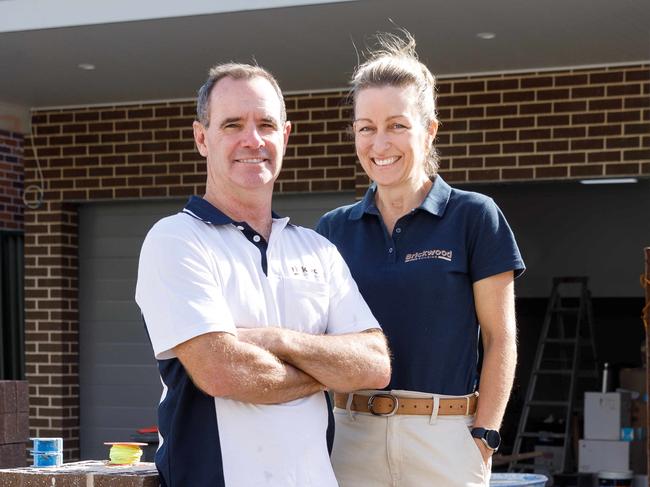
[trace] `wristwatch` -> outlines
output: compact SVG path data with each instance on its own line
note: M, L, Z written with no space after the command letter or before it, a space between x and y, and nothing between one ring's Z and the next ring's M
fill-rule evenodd
M471 435L472 437L481 439L487 448L493 451L497 451L500 445L501 441L501 436L497 430L493 430L487 429L480 427L476 427L471 429Z

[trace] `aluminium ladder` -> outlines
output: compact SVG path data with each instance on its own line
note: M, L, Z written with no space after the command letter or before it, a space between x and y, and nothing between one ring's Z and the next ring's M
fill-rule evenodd
M587 277L555 277L546 311L513 448L513 460L509 465L509 471L528 471L536 469L533 461L517 461L518 455L533 448L539 441L549 441L561 449L561 464L554 469L558 471L549 473L571 472L576 462L571 454L572 442L572 416L586 390L594 390L598 377L594 336L592 306ZM556 426L549 428L541 418L555 419ZM583 379L591 380L591 384L582 383Z

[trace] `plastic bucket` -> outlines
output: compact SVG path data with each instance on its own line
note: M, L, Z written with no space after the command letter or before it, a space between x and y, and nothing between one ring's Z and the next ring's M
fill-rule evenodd
M602 471L598 473L598 485L602 487L602 486L611 487L631 487L633 484L634 475L632 471L618 472Z
M513 473L491 473L490 486L499 487L545 487L548 480L546 476L537 474Z

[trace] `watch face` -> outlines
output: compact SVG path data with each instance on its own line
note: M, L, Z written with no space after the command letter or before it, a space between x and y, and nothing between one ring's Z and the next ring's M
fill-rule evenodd
M487 443L490 448L496 450L500 446L501 438L499 432L495 430L486 430L485 435L485 439Z

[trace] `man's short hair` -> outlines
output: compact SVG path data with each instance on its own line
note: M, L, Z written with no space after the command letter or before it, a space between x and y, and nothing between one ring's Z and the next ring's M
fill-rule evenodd
M241 63L225 63L216 65L210 69L208 78L198 91L197 104L197 120L206 127L209 125L210 111L210 95L215 85L223 78L229 77L235 80L249 80L258 77L266 79L272 86L276 92L281 103L281 122L284 123L287 119L285 102L278 83L274 76L268 71L260 66Z

